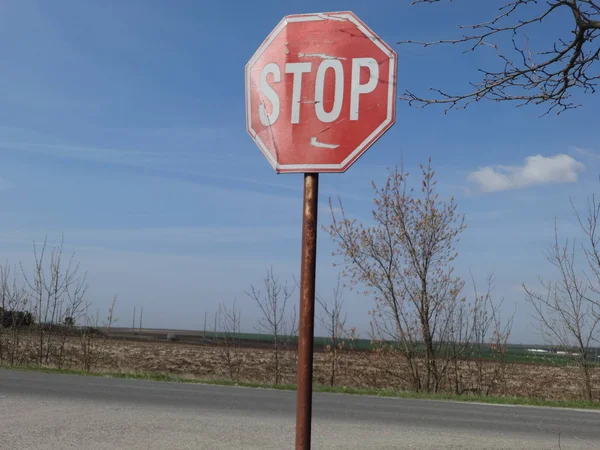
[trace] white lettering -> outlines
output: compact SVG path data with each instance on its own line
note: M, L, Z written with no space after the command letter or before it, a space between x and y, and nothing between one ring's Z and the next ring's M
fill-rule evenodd
M379 67L377 61L372 58L354 58L352 62L351 91L350 104L350 120L359 120L359 100L361 94L367 94L371 92L376 88L379 76ZM369 82L360 85L360 75L362 67L368 67L370 72Z
M303 63L287 63L285 67L285 72L293 74L292 100L291 109L291 124L298 124L300 120L300 107L302 83L302 74L310 72L312 68L312 64L308 61Z
M344 91L344 68L342 62L338 59L332 57L329 59L325 59L319 64L315 79L315 95L314 100L316 117L323 123L330 123L338 120L341 114L346 93ZM359 120L360 102L360 96L374 91L378 85L379 77L379 66L375 58L352 58L352 64L350 86L350 103L349 120L354 121ZM259 85L261 100L259 107L259 117L263 126L271 126L278 120L281 110L280 97L267 80L272 74L272 83L278 83L282 81L282 74L279 67L275 62L264 65L259 78ZM292 95L290 108L291 112L290 120L292 124L300 124L300 106L302 102L302 91L303 75L312 71L312 62L285 63L285 74L292 74ZM333 99L331 107L328 111L324 103L326 74L329 69L334 70L334 81L326 86L333 88ZM361 85L361 71L363 67L369 69L369 79ZM271 112L267 114L267 104L265 100L271 104Z
M321 122L328 123L337 120L341 112L344 94L344 80L342 63L338 60L324 60L319 66L317 71L315 89L315 110L317 117ZM334 100L333 105L330 111L326 113L323 102L324 100L325 75L328 69L333 69L335 73Z
M268 84L267 79L268 74L273 74L273 78L274 82L280 82L281 78L281 73L278 65L274 63L269 63L262 69L259 80L259 84L261 95L265 97L272 105L272 110L270 115L267 114L264 102L259 105L259 114L261 122L263 126L271 126L277 121L280 111L280 101L278 96L274 89Z

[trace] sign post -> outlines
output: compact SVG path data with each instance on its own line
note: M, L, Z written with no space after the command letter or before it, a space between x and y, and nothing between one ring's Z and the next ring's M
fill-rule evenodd
M312 384L313 362L315 293L318 214L318 187L319 177L318 173L305 173L304 179L303 219L302 232L302 250L300 292L300 312L297 373L297 396L296 449L310 449L312 405Z
M350 11L285 16L265 40L247 64L245 70L246 96L246 126L248 132L277 173L304 173L304 185L300 295L300 314L297 383L296 450L309 450L311 441L312 389L317 233L318 190L319 172L344 173L395 121L396 74L397 54Z

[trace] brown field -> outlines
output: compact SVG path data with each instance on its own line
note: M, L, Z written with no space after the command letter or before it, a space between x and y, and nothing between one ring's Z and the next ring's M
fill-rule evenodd
M94 338L92 354L92 370L99 372L146 373L174 375L188 378L217 379L231 379L225 347L216 345L201 345L177 342L159 341L148 336L136 337L114 336L110 339ZM578 383L579 373L578 368L508 363L505 368L504 375L492 382L489 394L557 400L582 400L582 394ZM350 351L339 354L336 386L379 389L410 389L410 384L401 378L407 374L405 362L400 358L387 356L385 360L379 359L371 352L355 352ZM234 376L234 381L270 384L273 380L273 353L267 348L236 348L230 354L233 358L233 366L239 366L239 376ZM81 369L82 347L80 338L68 337L66 344L65 358L61 368ZM296 353L293 349L281 352L281 384L295 384ZM331 355L324 352L316 352L314 358L314 379L317 384L328 385ZM461 362L461 379L475 377L476 371L474 366ZM600 385L600 369L594 369L595 387ZM494 367L493 363L484 363L484 370L490 372ZM452 381L446 387L446 392L452 392Z

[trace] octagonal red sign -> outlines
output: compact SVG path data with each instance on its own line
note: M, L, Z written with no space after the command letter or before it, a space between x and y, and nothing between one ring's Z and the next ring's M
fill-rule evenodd
M261 45L246 66L246 114L247 130L277 172L343 172L395 123L396 74L397 54L351 12L333 12L328 13L294 15L286 16Z

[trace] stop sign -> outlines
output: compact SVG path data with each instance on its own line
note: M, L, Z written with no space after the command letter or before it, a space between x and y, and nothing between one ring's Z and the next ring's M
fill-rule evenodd
M373 144L395 122L396 70L396 53L351 12L291 15L284 18L261 45L246 66L246 125L249 133L277 173L294 172L343 172Z

